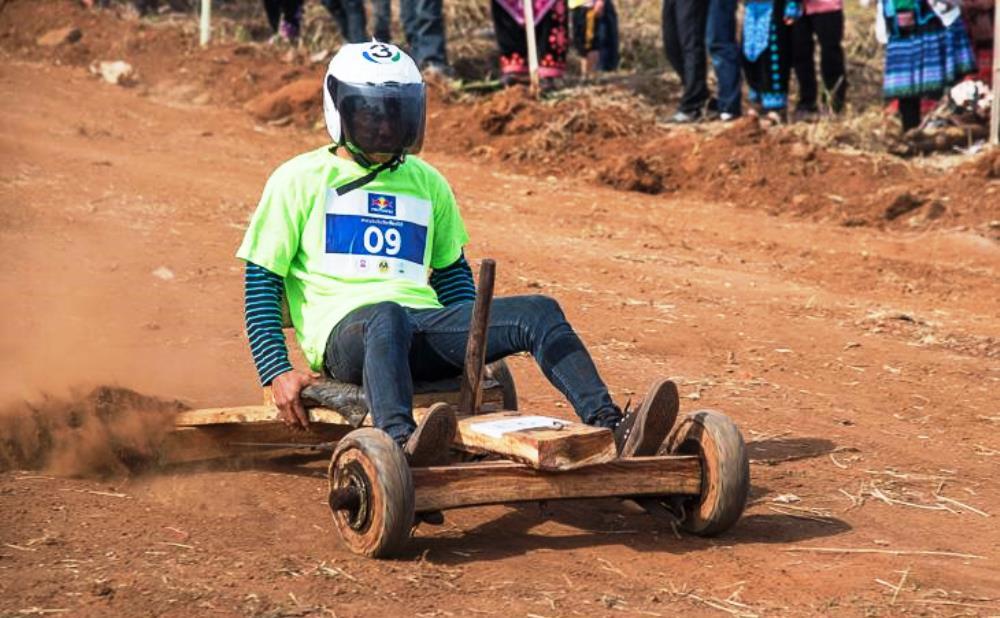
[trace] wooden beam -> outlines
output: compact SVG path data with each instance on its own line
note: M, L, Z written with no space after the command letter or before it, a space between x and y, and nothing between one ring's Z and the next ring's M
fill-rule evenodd
M242 423L274 423L277 417L277 409L271 405L249 405L232 407L199 409L179 413L175 418L175 426L182 427ZM308 409L310 421L314 423L341 425L348 425L348 421L338 412L329 408L316 407ZM457 404L458 394L454 392L414 394L414 408L426 408L436 402L442 401L453 405ZM483 390L484 406L488 405L490 409L501 409L503 401L503 389L498 386ZM364 424L370 425L371 421L369 417Z
M618 457L611 430L561 419L514 412L501 412L460 417L454 443L456 448L464 451L494 454L523 463L540 470L569 470L611 461Z
M523 0L523 11L527 48L529 69L530 87L530 92L532 96L536 98L540 96L540 89L539 68L536 37L534 7L533 0Z
M468 333L464 366L460 386L458 410L460 414L474 415L479 413L482 401L480 388L483 377L485 362L487 337L490 311L493 297L496 263L491 259L484 259L481 264L478 283Z
M206 47L211 38L211 0L202 0L201 5L201 9L199 35L199 42L201 47Z
M346 425L314 425L309 432L290 429L280 422L179 427L166 435L158 453L158 459L160 464L173 464L208 460L267 452L272 456L274 450L287 450L284 446L274 449L246 446L247 443L299 444L306 446L339 441L351 428Z
M277 421L277 410L274 406L258 405L221 408L213 408L187 411L178 413L175 419L175 427L197 427L215 425L230 424L284 425ZM310 408L308 412L310 421L317 424L326 424L343 425L347 422L338 412L324 408Z
M629 458L566 472L550 472L538 471L524 465L508 462L488 462L412 469L416 498L416 512L427 512L464 507L528 501L580 498L673 495L698 495L701 489L701 463L697 456L661 456Z

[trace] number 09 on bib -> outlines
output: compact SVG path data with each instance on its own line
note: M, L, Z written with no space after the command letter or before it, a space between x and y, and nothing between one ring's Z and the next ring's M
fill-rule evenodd
M410 196L353 191L339 197L333 188L326 195L325 242L325 270L330 275L346 278L402 278L424 283L427 275L425 260L428 230L432 207L431 202Z

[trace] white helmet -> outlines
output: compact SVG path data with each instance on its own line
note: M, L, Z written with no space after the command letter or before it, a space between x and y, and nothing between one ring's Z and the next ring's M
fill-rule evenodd
M324 113L328 132L336 145L345 145L357 154L391 154L400 159L406 154L419 152L423 139L426 110L426 94L421 74L413 60L396 46L374 41L369 43L347 44L341 47L328 66L324 82Z

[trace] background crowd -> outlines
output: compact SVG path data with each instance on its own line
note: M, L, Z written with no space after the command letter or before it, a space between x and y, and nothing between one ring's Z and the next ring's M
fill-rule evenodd
M682 82L680 101L669 122L686 123L708 120L730 121L749 111L777 122L814 119L819 113L841 114L851 80L843 44L845 29L844 0L686 0L660 0L662 45L667 60ZM975 79L971 97L980 99L992 82L993 0L858 0L876 14L875 36L884 47L883 97L899 115L904 131L918 126L924 114L958 82ZM558 88L564 81L571 46L579 58L579 74L586 80L596 72L617 70L619 63L618 10L612 0L531 0L542 91ZM400 21L408 50L425 73L451 75L442 0L399 0ZM503 87L528 82L529 65L523 0L488 0L499 54L498 73ZM364 0L319 0L337 25L344 41L361 42L372 39L392 41L391 0L371 0L369 10ZM262 0L276 43L296 43L299 37L305 0ZM132 0L140 13L155 9L161 0ZM709 63L715 76L715 93L709 89ZM795 76L798 92L790 93L791 75ZM174 6L191 0L164 0Z

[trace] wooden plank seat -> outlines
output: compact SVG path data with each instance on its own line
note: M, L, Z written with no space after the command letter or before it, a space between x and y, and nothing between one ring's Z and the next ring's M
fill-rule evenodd
M322 380L317 383L306 387L303 391L302 397L307 407L320 407L329 409L341 414L353 427L360 427L370 408L361 385L350 384L328 380ZM428 407L434 403L441 402L457 405L459 400L460 378L454 378L432 382L414 382L414 393L413 404L414 408ZM484 410L503 410L504 397L503 386L498 380L486 379L482 385Z
M581 423L539 415L502 412L460 417L453 447L464 452L494 455L525 464L535 469L552 471L569 470L612 461L617 456L611 430L588 426ZM228 447L236 447L243 452L249 444L272 445L276 448L292 445L313 446L337 441L354 427L338 412L319 407L309 409L310 429L306 431L289 429L276 419L276 410L273 406L259 405L197 410L179 413L175 419L176 430L170 441L195 445L190 448L179 446L172 448L170 460L188 460L212 455L211 443L218 444L219 457L229 453ZM413 414L419 422L428 408L416 408ZM371 418L364 418L365 425L371 425ZM188 449L195 455L185 455ZM201 435L197 438L192 429Z

